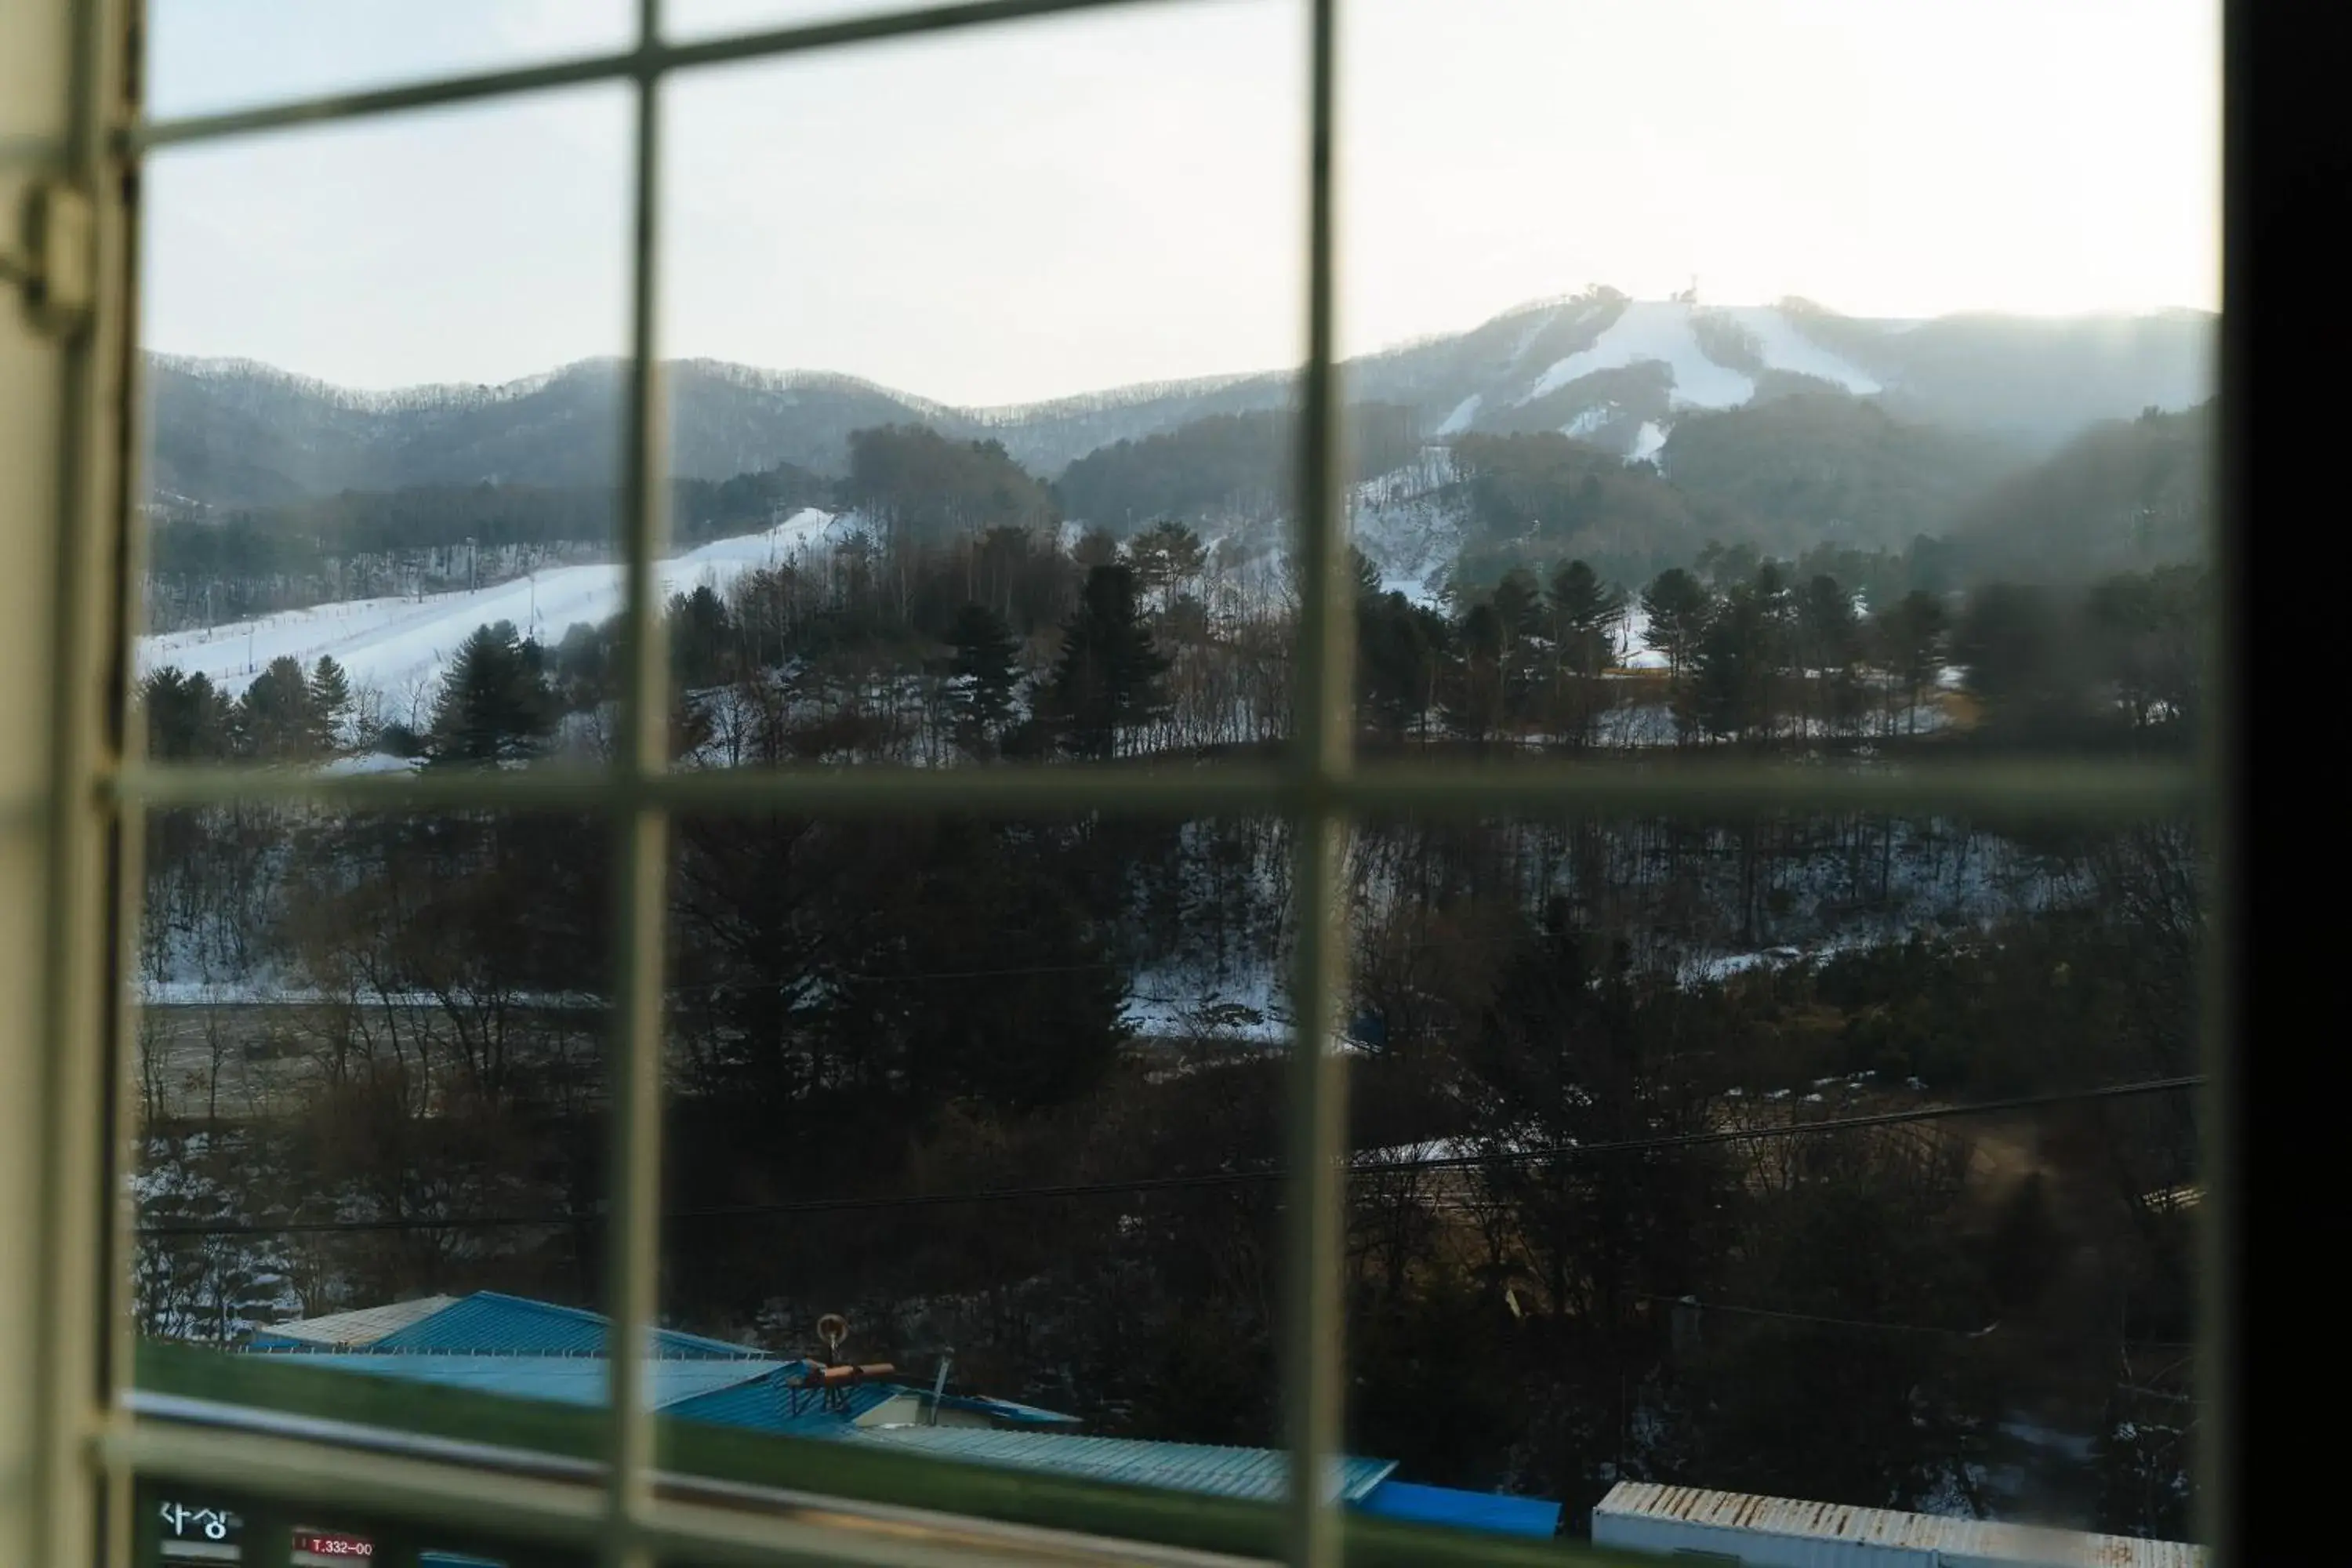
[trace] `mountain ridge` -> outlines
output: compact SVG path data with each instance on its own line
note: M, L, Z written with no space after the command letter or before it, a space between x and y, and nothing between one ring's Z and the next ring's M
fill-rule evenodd
M1772 306L1703 306L1688 299L1651 302L1601 289L1511 308L1462 332L1432 334L1353 357L1339 367L1347 398L1409 409L1427 438L1556 429L1637 458L1655 455L1684 412L1738 407L1795 387L1828 387L1878 402L1901 418L1989 434L2043 453L2101 420L2196 405L2210 394L2214 320L2209 313L2176 311L2043 319L1971 311L1916 321L1839 316L1794 300ZM349 388L246 359L148 354L152 492L164 509L198 513L356 490L500 479L553 484L609 483L617 472L624 361L587 358L499 384L446 383L378 391ZM847 434L877 424L921 423L956 439L997 440L1022 464L1050 479L1097 448L1164 432L1209 415L1252 413L1296 405L1296 374L1273 369L1128 384L1020 404L959 405L839 371L768 368L699 356L668 361L674 469L683 476L716 479L789 462L828 476L845 471Z

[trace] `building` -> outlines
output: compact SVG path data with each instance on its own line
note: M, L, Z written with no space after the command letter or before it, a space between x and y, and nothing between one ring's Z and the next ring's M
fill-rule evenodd
M2186 1543L2051 1530L1990 1521L1959 1519L1628 1481L1614 1487L1592 1512L1592 1537L1597 1545L1662 1554L1682 1561L1762 1568L2204 1568L2204 1549Z
M748 1430L898 1448L971 1463L1234 1499L1276 1501L1286 1489L1287 1457L1279 1450L1085 1435L1076 1417L1010 1400L944 1391L943 1374L929 1385L900 1382L890 1365L833 1366L669 1329L655 1331L649 1405L665 1416ZM349 1373L570 1405L601 1406L608 1394L606 1321L598 1313L482 1290L464 1297L437 1296L273 1325L254 1333L243 1354L289 1357ZM1558 1502L1402 1482L1394 1461L1349 1456L1339 1468L1339 1500L1365 1514L1498 1534L1550 1538L1559 1528Z

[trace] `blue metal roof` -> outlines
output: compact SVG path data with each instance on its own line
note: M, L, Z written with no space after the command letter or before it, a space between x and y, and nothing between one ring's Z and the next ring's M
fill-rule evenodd
M437 1353L388 1354L377 1350L349 1352L313 1352L303 1356L304 1363L404 1381L464 1387L481 1392L576 1405L603 1406L608 1398L608 1362L603 1357L563 1355ZM647 1402L651 1408L667 1409L736 1384L757 1381L779 1369L781 1363L766 1361L679 1358L651 1361L646 1364L651 1382Z
M606 1348L606 1322L600 1313L480 1290L379 1339L367 1348L370 1353L433 1352L479 1354L556 1354L603 1355ZM664 1358L774 1359L755 1348L668 1330L656 1331L656 1354Z
M665 1411L677 1418L795 1436L830 1436L907 1390L892 1384L872 1384L854 1385L844 1390L845 1410L828 1410L820 1392L793 1390L786 1384L806 1363L794 1363L683 1401Z
M1288 1458L1278 1450L983 1428L877 1426L845 1430L842 1438L919 1450L947 1458L1128 1484L1235 1498L1276 1500L1286 1493ZM1340 1463L1339 1500L1354 1503L1378 1487L1397 1467L1394 1461L1346 1457Z
M1476 1531L1549 1539L1558 1533L1562 1505L1537 1499L1383 1480L1356 1505L1361 1511L1378 1516Z

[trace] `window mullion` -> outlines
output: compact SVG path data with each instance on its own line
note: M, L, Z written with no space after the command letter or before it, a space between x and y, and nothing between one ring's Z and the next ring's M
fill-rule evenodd
M648 1404L646 1348L657 1304L667 816L638 786L667 768L667 681L656 569L665 528L665 437L657 330L659 236L659 0L640 0L633 245L632 355L625 452L626 665L611 787L635 804L617 821L616 963L610 1110L613 1140L607 1283L612 1463L604 1560L615 1568L651 1568L642 1532L652 1505L654 1426Z
M1343 1318L1339 1303L1343 1191L1339 1169L1344 1121L1344 1084L1336 1047L1345 976L1346 914L1340 880L1347 833L1341 795L1352 761L1352 598L1340 586L1348 558L1339 449L1341 411L1334 335L1333 163L1336 0L1310 0L1307 359L1304 383L1300 508L1301 596L1294 756L1304 805L1295 819L1297 920L1292 1074L1287 1105L1290 1181L1286 1217L1287 1321L1283 1369L1289 1469L1287 1559L1301 1568L1335 1568L1341 1556L1339 1511L1330 1477L1337 1463L1343 1426Z

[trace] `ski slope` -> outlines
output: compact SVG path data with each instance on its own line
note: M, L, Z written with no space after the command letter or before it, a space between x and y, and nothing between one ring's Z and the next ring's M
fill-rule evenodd
M1715 362L1706 354L1692 327L1692 306L1676 302L1636 302L1629 304L1591 346L1550 364L1521 399L1524 404L1594 373L1651 361L1666 364L1673 381L1672 403L1677 406L1727 408L1746 403L1755 395L1755 383L1746 374Z
M277 658L292 657L308 668L323 656L332 656L356 689L372 687L392 700L432 689L464 639L482 625L509 620L525 635L553 643L574 623L599 624L624 609L624 569L616 563L557 567L490 587L434 595L345 601L207 628L141 638L136 655L140 675L167 666L205 675L234 699ZM718 590L753 570L782 563L800 551L828 538L846 521L815 509L805 509L764 532L713 542L660 563L657 576L664 598L707 584Z
M1526 403L1594 373L1653 361L1664 364L1672 374L1672 406L1723 409L1748 403L1756 394L1755 381L1743 371L1720 363L1706 354L1694 328L1695 315L1703 314L1734 324L1747 334L1765 368L1827 380L1859 396L1880 392L1880 382L1862 369L1808 338L1781 310L1769 306L1706 310L1681 301L1630 303L1589 347L1550 364L1518 401Z

